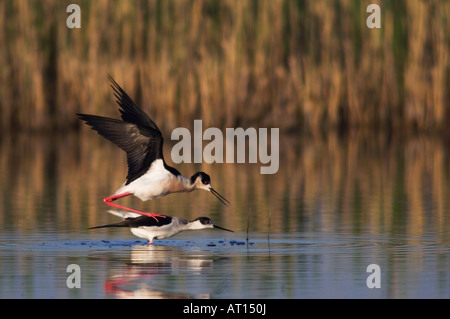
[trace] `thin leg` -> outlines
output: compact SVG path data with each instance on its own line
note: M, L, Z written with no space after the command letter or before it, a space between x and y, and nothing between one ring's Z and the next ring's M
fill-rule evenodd
M109 206L124 209L135 212L139 214L154 218L157 222L159 220L155 217L158 217L165 218L166 216L155 213L145 212L126 207L114 203L112 202L116 200L130 195L133 193L128 192L120 194L111 196L103 199L104 202Z

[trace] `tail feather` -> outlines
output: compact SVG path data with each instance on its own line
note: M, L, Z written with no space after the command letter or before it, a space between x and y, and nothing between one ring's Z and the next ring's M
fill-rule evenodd
M88 228L89 229L107 228L112 227L129 227L129 221L127 220L125 220L118 223L104 225L96 226Z

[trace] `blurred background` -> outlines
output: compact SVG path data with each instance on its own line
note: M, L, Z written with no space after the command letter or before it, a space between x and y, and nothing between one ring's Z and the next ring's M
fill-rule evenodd
M65 286L66 264L74 262L75 255L66 251L66 244L77 244L76 239L104 243L103 239L135 239L126 228L94 233L86 228L116 221L101 199L110 195L124 182L127 173L125 153L89 129L74 114L78 112L120 117L107 76L111 75L161 128L165 137L165 159L172 166L170 133L177 127L193 128L193 119L202 119L203 129L214 126L225 132L226 127L280 128L279 171L273 175L260 175L261 164L181 164L176 166L186 177L201 169L211 175L213 186L233 204L228 209L207 192L171 195L148 203L125 197L120 204L188 219L209 215L217 224L235 231L234 238L274 238L267 248L249 249L241 254L232 247L225 247L229 258L207 278L218 277L227 294L212 292L212 296L277 297L339 296L362 297L450 297L450 160L449 97L450 1L394 0L146 0L46 0L1 0L0 5L0 147L0 261L0 297L63 296L70 294ZM103 281L118 260L98 265L79 244L81 260L75 260L97 274L86 281L97 292L81 291L87 297L103 297ZM366 265L379 263L384 272L381 293L366 288ZM67 6L73 2L81 7L81 29L66 28ZM368 29L366 6L374 3L381 7L381 29ZM186 277L174 276L169 268L169 277L162 277L163 286L181 288L192 277L189 268ZM212 236L222 237L222 233L204 231L179 235L175 241ZM51 257L42 259L42 244L63 241L59 251L44 251ZM63 280L50 283L46 293L41 278L53 278L57 269ZM166 245L169 260L178 249ZM113 256L117 249L101 248Z
M166 132L171 132L175 127L191 125L193 118L202 118L204 126L229 127L243 126L278 127L285 132L297 131L316 132L331 128L371 127L382 130L409 131L446 130L449 114L449 59L450 5L448 1L399 0L395 1L307 0L208 0L204 1L182 0L122 1L118 0L68 1L5 0L0 3L0 58L1 130L49 130L79 127L80 123L73 114L78 111L113 115L117 113L112 104L113 99L106 74L111 74L139 104L143 105ZM66 28L66 8L72 2L81 6L81 29ZM382 28L368 29L366 8L370 3L380 4Z
M259 174L260 164L208 164L180 166L186 176L201 168L211 174L216 188L234 203L233 212L221 225L245 229L250 211L265 217L272 211L272 231L338 227L336 220L347 220L352 229L374 224L379 229L391 229L398 220L399 226L423 231L449 221L448 207L449 177L448 153L450 10L450 1L353 1L345 0L293 1L287 0L129 1L107 0L85 1L57 1L8 0L0 2L0 90L1 170L5 183L0 186L6 198L0 206L0 219L31 226L30 219L16 218L21 214L44 214L49 218L58 212L62 224L69 223L76 231L99 218L106 220L102 198L114 192L127 176L125 154L84 126L75 115L75 111L118 117L117 107L106 75L111 74L136 102L144 108L166 134L166 157L170 165L170 131L181 126L192 128L194 119L202 119L204 127L280 127L280 171L271 177ZM197 217L200 203L217 204L205 194L181 196L180 204L168 198L154 201L150 206L188 217ZM66 8L72 2L81 6L81 29L68 29ZM381 7L381 29L368 29L366 7L375 2ZM267 221L264 217L254 224L255 229L267 230ZM215 212L223 220L222 208L206 206L205 210ZM149 207L138 200L132 205Z

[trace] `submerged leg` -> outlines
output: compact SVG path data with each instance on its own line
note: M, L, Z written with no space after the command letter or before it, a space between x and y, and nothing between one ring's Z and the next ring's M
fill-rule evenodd
M155 213L145 212L126 207L114 203L112 202L116 200L130 195L133 193L128 192L120 194L111 196L103 199L104 202L109 206L128 210L143 215L154 218L157 222L159 220L155 217L158 217L165 218L166 216Z

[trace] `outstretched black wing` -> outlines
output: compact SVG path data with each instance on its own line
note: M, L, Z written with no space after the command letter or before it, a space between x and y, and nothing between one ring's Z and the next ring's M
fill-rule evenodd
M116 98L116 101L120 107L119 111L124 122L133 123L141 126L150 128L158 132L161 132L157 126L143 110L137 105L117 83L110 75L108 75L114 94Z
M120 108L120 111L123 121L94 115L82 114L77 113L78 117L89 125L101 135L115 144L127 153L128 172L126 184L128 184L140 177L148 170L152 162L157 159L163 159L162 146L163 148L163 138L160 130L144 111L136 105L133 101L113 79L109 76L113 90Z

